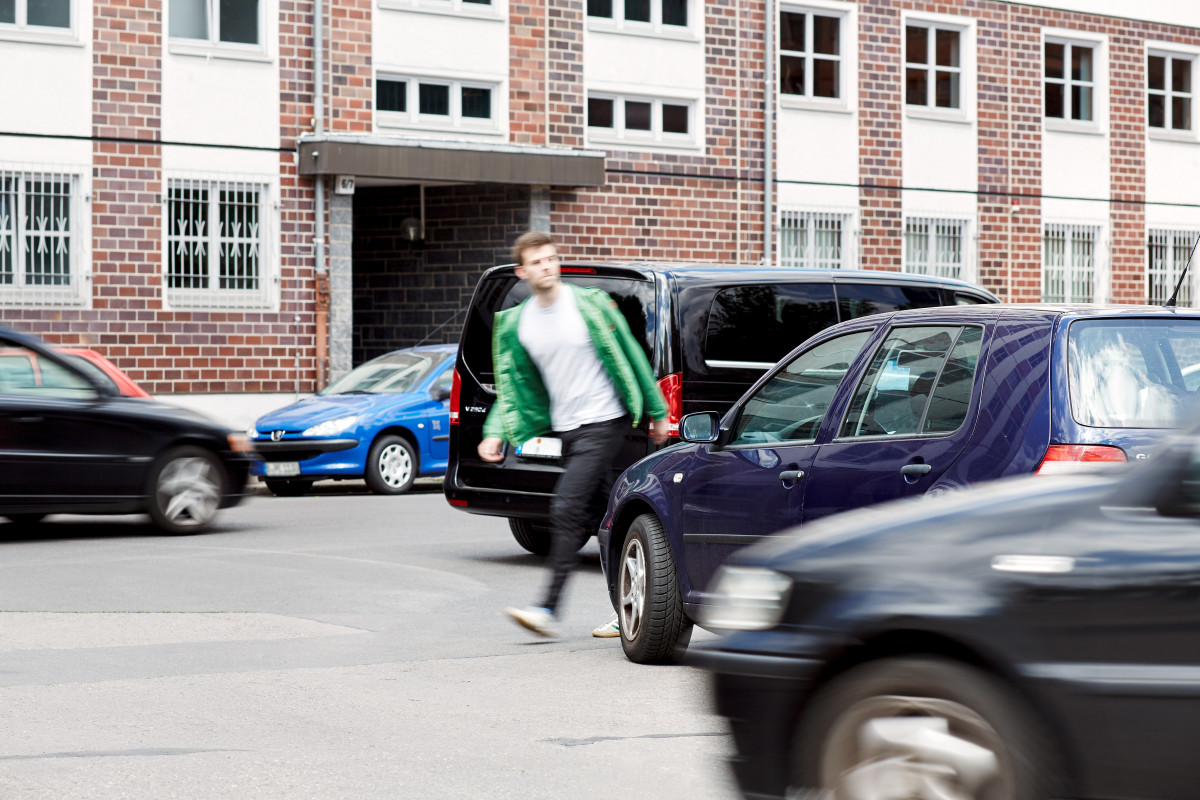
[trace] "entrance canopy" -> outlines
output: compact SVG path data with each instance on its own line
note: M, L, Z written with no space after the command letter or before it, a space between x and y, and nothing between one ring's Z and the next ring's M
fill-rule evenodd
M353 175L367 183L448 182L516 184L554 186L604 186L605 152L496 143L424 139L411 139L369 135L325 134L302 136L299 141L299 174L307 176L324 175Z

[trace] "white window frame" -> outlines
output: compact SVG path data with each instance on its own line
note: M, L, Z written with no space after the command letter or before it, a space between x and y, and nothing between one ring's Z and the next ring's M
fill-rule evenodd
M975 242L972 217L962 215L938 213L913 212L904 214L902 271L906 273L951 278L970 281L974 280ZM939 259L938 238L947 229L957 230L959 259L957 263ZM926 257L923 263L912 260L910 250L910 230L911 226L924 226L925 230L919 233L924 239L924 250Z
M59 45L71 45L82 46L86 44L79 39L78 17L81 0L69 0L68 27L60 27L33 25L28 24L28 0L15 0L15 8L14 23L0 23L0 40Z
M1102 41L1047 34L1043 37L1041 80L1043 92L1042 117L1047 126L1069 130L1076 129L1103 130L1105 113L1102 105L1103 79L1107 72L1107 61L1104 54ZM1092 53L1092 81L1075 80L1071 76L1071 51L1077 47L1089 49ZM1091 120L1077 120L1072 117L1073 112L1071 90L1075 86L1091 88ZM1046 75L1045 49L1048 44L1062 45L1064 49L1063 78L1051 78ZM1051 117L1046 112L1046 87L1051 84L1063 86L1063 117Z
M492 0L486 3L474 3L463 0L378 0L378 8L384 10L413 12L471 18L484 20L503 21L507 20L507 0Z
M855 210L835 208L797 207L781 207L778 213L778 228L779 234L777 252L778 263L780 267L797 268L853 269L858 267L858 215ZM822 225L827 225L834 222L838 222L840 226L837 258L832 258L820 250L816 236L805 235L803 242L798 241L794 244L788 241L789 231L796 230L798 240L802 222L807 231L813 231Z
M1197 55L1193 54L1148 47L1146 56L1147 82L1146 86L1147 104L1146 126L1149 134L1157 138L1181 138L1187 140L1196 139L1196 94L1195 90ZM1173 86L1172 60L1187 61L1192 90L1188 92L1177 92ZM1165 71L1165 88L1160 90L1149 88L1149 61L1150 57L1166 58ZM1172 99L1177 96L1186 98L1189 102L1188 129L1178 129L1173 127L1173 106ZM1151 95L1162 97L1164 102L1164 125L1160 127L1151 125L1149 115L1149 104Z
M1146 290L1147 302L1152 305L1162 305L1171 296L1200 233L1198 229L1172 226L1152 226L1147 224L1147 283ZM1195 307L1200 301L1197 291L1199 285L1195 263L1188 270L1188 276L1181 287L1177 305L1181 307ZM1156 247L1162 247L1162 259L1156 264Z
M377 108L377 91L372 98L376 126L384 128L405 128L418 130L495 135L506 133L500 121L507 118L506 106L503 102L506 92L504 81L442 76L382 69L376 72L376 80L405 81L406 111L383 111ZM449 106L447 115L421 114L419 108L419 88L420 84L445 86L449 88ZM491 114L489 118L464 117L461 112L463 88L485 89L491 91L490 108Z
M0 194L15 199L14 207L8 211L6 203L0 203L0 251L7 253L12 272L13 283L0 283L0 307L78 307L90 304L90 273L85 266L91 261L82 253L87 237L87 209L84 196L84 177L79 167L55 165L0 164ZM27 184L40 179L67 181L68 212L66 219L34 218L31 232L25 228L24 217L31 201ZM48 246L51 252L66 247L68 255L66 285L44 285L26 282L26 265L31 256L25 240L31 234L34 239L33 249L44 257ZM12 180L15 191L4 191Z
M698 27L696 19L697 14L703 14L702 4L694 0L687 0L686 8L687 24L683 26L662 23L662 0L650 0L650 21L628 20L625 15L625 0L612 0L612 17L593 16L587 13L587 4L584 0L584 14L589 30L666 38L696 39Z
M1095 303L1102 296L1106 264L1104 250L1106 243L1103 238L1104 228L1101 224L1082 222L1047 221L1043 224L1042 239L1042 301L1057 303ZM1084 263L1086 254L1080 251L1079 245L1086 235L1091 246L1091 264ZM1062 234L1062 254L1049 247L1049 240L1052 234ZM1061 254L1062 264L1051 264L1052 260L1058 261ZM1062 289L1061 297L1056 291Z
M170 0L164 0L163 31L168 44L168 51L173 54L238 60L265 61L269 60L268 49L267 7L274 0L257 0L259 42L253 44L247 43L225 42L220 40L219 15L219 0L206 0L208 39L198 39L175 37L170 35Z
M849 107L848 95L853 94L851 80L850 64L853 60L853 52L848 46L850 13L842 8L807 5L780 5L776 13L804 14L807 18L805 25L805 51L782 50L782 23L776 25L776 71L778 76L776 90L781 105L785 107L818 108L841 110ZM815 30L811 20L814 15L838 19L838 52L836 56L812 53L812 41ZM813 97L812 88L815 75L812 66L814 60L835 61L838 66L838 97ZM785 56L805 59L805 90L802 95L783 92L782 76L782 60Z
M651 96L639 94L595 90L586 92L584 104L586 118L589 100L609 100L613 102L613 128L592 127L585 118L586 138L589 143L612 145L648 146L658 148L679 148L694 149L704 139L697 131L701 124L701 107L699 101L691 98ZM662 108L664 104L688 107L689 131L687 135L662 131ZM651 103L651 129L647 131L625 128L625 101Z
M908 18L904 20L904 73L902 77L905 95L904 102L907 109L960 116L964 114L965 99L968 88L968 57L969 29L965 26L921 19ZM954 33L958 38L959 65L954 67L936 65L936 37L938 32ZM936 78L938 72L946 72L958 76L958 105L945 107L936 105ZM909 61L907 46L907 30L911 27L927 30L928 61L922 64ZM907 71L917 69L926 71L927 101L923 104L909 104L907 97Z
M279 288L278 258L275 244L276 214L279 204L272 199L276 190L272 177L169 172L164 177L162 237L163 241L162 278L164 307L171 309L272 309L278 304ZM257 191L258 227L250 236L239 230L230 234L218 227L220 205L219 192L224 189ZM222 256L229 244L242 244L257 248L257 286L253 288L221 288L219 284ZM202 230L173 233L172 190L179 188L207 190L206 213ZM201 247L210 284L203 288L170 286L175 256L185 247Z

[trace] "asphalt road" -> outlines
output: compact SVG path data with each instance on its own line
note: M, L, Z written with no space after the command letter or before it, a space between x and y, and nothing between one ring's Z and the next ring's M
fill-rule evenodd
M406 496L378 498L356 484L318 484L316 496L282 499L260 494L222 513L211 532L191 537L160 537L141 517L53 517L33 530L0 524L0 798L590 798L720 800L737 796L723 763L731 747L722 722L712 714L704 675L687 667L645 667L627 662L617 641L593 639L589 631L611 615L593 541L566 595L561 640L537 640L501 616L502 607L535 601L544 580L542 561L518 549L503 520L468 515L449 508L433 482Z

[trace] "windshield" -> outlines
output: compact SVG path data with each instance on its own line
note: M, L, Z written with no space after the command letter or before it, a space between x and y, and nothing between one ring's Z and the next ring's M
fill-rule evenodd
M1200 320L1174 319L1134 319L1130 320L1079 320L1069 328L1069 382L1072 414L1079 424L1095 427L1128 428L1179 428L1188 420L1194 405L1195 374L1200 367Z
M414 391L436 366L446 359L447 354L434 352L426 353L398 352L380 356L359 366L321 391L320 395L406 393Z

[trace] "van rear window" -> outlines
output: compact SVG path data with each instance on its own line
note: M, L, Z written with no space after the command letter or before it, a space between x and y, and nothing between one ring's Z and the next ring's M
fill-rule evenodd
M943 304L940 288L926 286L912 286L881 284L855 284L838 282L836 286L840 319L844 321L869 315L918 308L939 306Z
M515 307L529 297L530 293L525 283L513 275L496 275L482 285L464 327L461 349L464 363L480 383L489 384L494 382L491 347L494 317L498 312ZM599 288L611 296L626 319L632 333L653 364L653 349L650 343L655 311L655 286L651 280L627 277L601 276L590 274L562 274L562 281L568 285Z
M746 285L722 289L715 294L709 313L704 352L705 362L711 367L745 367L766 368L775 363L802 342L838 321L834 292L831 283L812 283L808 284Z
M1126 428L1179 428L1191 419L1195 401L1195 392L1200 386L1200 320L1134 319L1130 320L1078 320L1070 326L1068 335L1069 371L1069 391L1073 418L1080 424L1093 427Z

